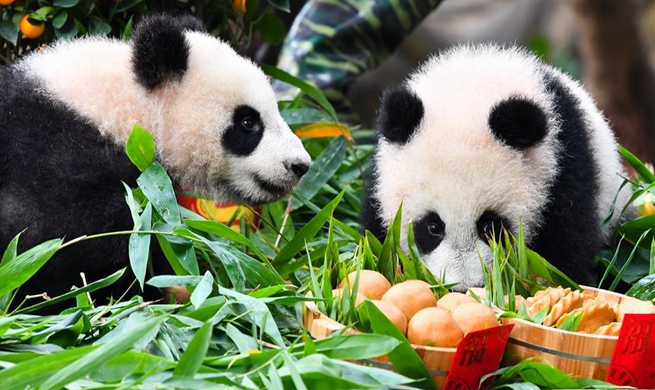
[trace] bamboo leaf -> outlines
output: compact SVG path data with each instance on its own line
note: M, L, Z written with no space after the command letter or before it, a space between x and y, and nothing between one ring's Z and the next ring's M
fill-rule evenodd
M181 222L181 217L175 194L171 180L161 165L156 162L154 162L141 174L137 180L138 185L155 209L168 224L179 225Z
M135 125L127 140L125 149L128 156L134 165L143 173L155 160L155 148L154 139L152 135L149 131L138 125ZM64 10L62 14L67 15Z
M276 79L294 86L298 88L307 95L316 101L331 117L334 122L338 122L337 114L333 107L322 92L312 85L274 66L261 63L259 65L265 73Z
M128 350L135 343L154 328L158 328L165 319L165 317L156 317L134 327L128 331L115 338L109 343L104 344L92 350L88 350L83 356L67 365L52 375L39 388L43 390L58 389L78 379L83 377L103 365L106 361L115 357Z
M304 178L294 193L300 195L306 199L311 200L319 191L334 175L341 165L346 155L347 145L346 139L342 137L338 137L332 140L332 141L319 157L313 162ZM295 209L301 206L302 202L294 198L290 205Z
M203 277L197 285L190 297L190 301L196 309L200 307L211 293L213 289L214 283L214 279L211 273L208 270Z
M400 374L417 380L415 386L426 389L436 389L436 386L431 376L424 363L420 357L397 327L370 301L367 300L358 307L360 317L366 318L370 323L371 327L375 333L391 336L400 342L397 348L387 354L389 359Z
M54 239L45 242L22 253L0 267L0 280L4 281L0 285L0 297L19 287L37 272L60 248L62 243L62 239Z
M296 269L286 269L283 273L280 269L288 263L305 247L305 243L311 241L321 229L328 220L336 207L342 199L344 192L342 191L329 203L307 223L303 227L290 242L283 247L272 262L273 266L280 272L280 276L285 277ZM305 264L298 264L296 270L300 268Z
M174 378L175 377L193 378L202 365L203 359L202 359L207 353L210 343L213 327L211 321L203 323L205 324L197 330L180 359L173 373Z

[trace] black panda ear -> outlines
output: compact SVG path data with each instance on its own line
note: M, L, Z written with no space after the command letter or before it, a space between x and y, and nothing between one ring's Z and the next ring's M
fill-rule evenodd
M517 149L522 150L532 147L544 139L548 131L548 122L546 114L535 102L522 97L514 96L502 101L494 106L491 110L488 121L489 126L494 137L507 145Z
M390 142L403 145L407 143L411 137L418 129L424 115L424 108L422 102L418 96L404 85L399 85L386 90L383 95L378 117L377 122L377 128L379 133Z
M196 31L204 31L204 27L198 19L190 16L175 17L168 15L160 14L147 16L141 20L135 28L132 39L133 43L132 63L133 69L139 83L148 89L152 89L168 79L182 77L187 69L190 47L184 36L185 30Z

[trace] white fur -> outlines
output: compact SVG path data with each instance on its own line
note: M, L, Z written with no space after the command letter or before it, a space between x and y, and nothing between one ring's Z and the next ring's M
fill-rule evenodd
M221 201L234 199L235 194L226 190L225 181L229 180L234 187L251 198L267 201L273 198L254 183L252 175L257 174L269 181L289 188L298 181L284 166L284 162L293 161L309 164L310 158L299 139L295 136L280 116L273 91L264 73L252 62L239 56L225 43L207 34L187 31L185 35L191 48L187 71L182 79L169 81L149 92L137 82L131 68L132 47L129 43L107 38L89 38L72 41L62 41L41 53L29 56L20 65L21 69L40 81L45 95L56 101L62 102L93 124L105 136L121 146L125 143L133 126L139 124L153 133L158 151L158 158L181 185L193 187ZM231 156L221 147L221 136L230 123L233 109L240 105L248 105L259 111L265 128L264 136L258 147L251 155L243 157Z
M519 49L500 49L494 46L463 46L429 60L408 79L407 85L422 101L425 113L418 130L406 145L400 146L381 139L376 156L377 197L384 223L394 216L401 203L403 208L403 227L431 211L437 212L445 224L445 240L430 254L422 256L427 266L436 276L445 274L447 283L461 282L469 286L482 285L483 279L478 253L488 266L492 259L490 248L477 235L476 222L485 210L492 210L507 218L513 230L521 223L528 243L533 238L540 221L541 212L547 205L548 190L557 174L556 151L559 147L555 137L560 130L553 111L553 101L546 91L543 82L544 65ZM505 145L494 138L488 127L488 117L493 105L512 96L522 96L538 104L550 119L548 136L542 143L524 153ZM563 78L568 86L582 102L581 109L589 114L589 135L597 164L604 167L600 171L617 173L604 175L600 181L599 218L604 218L621 181L617 174L622 172L611 131L587 94L578 84Z

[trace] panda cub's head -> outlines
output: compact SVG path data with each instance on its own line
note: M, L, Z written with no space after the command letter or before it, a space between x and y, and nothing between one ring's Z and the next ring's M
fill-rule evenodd
M406 82L386 92L383 96L377 126L380 137L374 163L370 194L378 223L386 227L402 203L403 231L412 223L417 247L427 267L436 275L451 283L461 282L466 286L480 286L484 283L480 256L488 266L493 258L487 239L501 232L503 226L516 235L521 222L527 239L531 239L538 227L549 189L557 170L555 148L556 117L553 113L553 101L544 87L544 78L537 60L516 49L503 50L495 47L462 47L432 59L419 68Z
M136 25L131 42L102 38L89 38L56 44L41 54L29 56L20 66L43 83L43 92L70 108L97 127L101 133L119 145L124 144L133 126L138 124L153 132L157 149L157 157L178 184L192 188L219 201L235 201L255 204L273 201L287 194L309 168L310 157L301 143L281 117L273 91L265 74L251 61L240 56L227 44L205 32L200 22L195 17L147 16Z

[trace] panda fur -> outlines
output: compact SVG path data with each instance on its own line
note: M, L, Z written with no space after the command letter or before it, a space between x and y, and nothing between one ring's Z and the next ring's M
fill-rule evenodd
M17 233L23 232L19 241L19 252L52 238L72 239L84 235L132 229L133 225L122 182L134 187L139 173L126 156L124 146L133 126L138 124L153 132L157 157L178 185L193 188L212 199L257 204L275 200L287 194L309 167L310 159L301 142L284 122L278 110L274 93L265 74L252 62L239 56L230 46L205 32L196 18L153 15L143 19L136 27L130 42L94 37L59 42L43 51L30 54L15 64L0 70L0 243L3 249ZM80 285L80 271L93 281L127 265L128 236L116 236L79 243L62 249L23 287L17 301L26 294L47 293L52 296L68 291L73 283Z
M581 283L593 283L593 256L609 240L618 218L617 212L608 226L601 223L610 213L611 205L620 188L625 175L612 131L590 96L579 83L520 48L504 48L493 45L468 45L455 48L427 61L402 84L387 91L383 96L377 124L379 139L363 207L363 225L380 238L402 203L402 230L412 221L417 248L430 271L451 283L462 282L458 289L484 285L479 254L488 268L493 258L486 236L500 232L502 225L516 236L521 223L527 244L569 276ZM627 202L627 191L620 191L618 209Z

